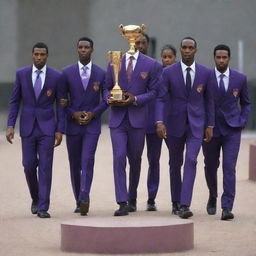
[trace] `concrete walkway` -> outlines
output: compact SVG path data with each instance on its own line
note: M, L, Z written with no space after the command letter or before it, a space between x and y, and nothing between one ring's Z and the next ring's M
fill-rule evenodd
M65 140L61 146L56 149L54 161L53 180L51 198L51 206L49 211L52 215L52 219L40 219L30 214L30 200L21 163L21 153L20 140L17 133L13 145L6 143L4 132L0 133L0 201L1 205L0 212L0 256L42 256L79 255L77 254L65 253L60 250L60 223L71 218L90 218L90 216L111 216L116 208L114 193L112 166L112 151L108 128L104 126L102 134L100 138L96 156L95 173L91 194L91 205L89 217L81 217L73 213L75 205L71 188ZM204 175L202 152L198 160L198 170L191 209L193 213L195 245L194 250L171 254L181 256L204 256L208 255L233 256L256 256L256 182L248 181L248 169L249 147L250 143L256 142L255 136L246 136L242 141L237 170L237 193L234 208L235 220L227 222L220 220L221 209L219 200L217 213L214 217L207 215L205 210L208 197ZM166 147L163 143L161 162L161 181L157 199L158 212L146 212L145 209L147 197L146 188L147 162L146 157L146 149L143 156L142 170L138 193L138 212L131 214L128 218L135 216L161 216L173 218L178 218L170 214L170 200L168 166L168 160ZM219 170L219 194L222 194L222 171Z

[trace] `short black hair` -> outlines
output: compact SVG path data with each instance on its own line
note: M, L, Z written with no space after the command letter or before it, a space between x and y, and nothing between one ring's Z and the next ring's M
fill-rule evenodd
M190 40L194 41L195 48L197 48L197 43L195 39L191 37L184 37L181 41L180 47L181 45L182 47L182 42L185 40Z
M91 44L90 45L92 49L94 44L93 41L93 40L87 37L83 37L79 38L77 42L77 46L78 46L80 41L87 41Z
M214 58L216 55L216 51L219 50L224 50L228 52L228 56L230 57L231 55L231 51L229 46L222 44L217 45L214 49Z
M175 47L172 45L171 44L167 44L166 46L165 44L161 50L161 57L163 55L163 51L166 50L171 50L173 53L175 57L177 52L177 51Z
M32 53L33 53L35 48L42 48L46 49L47 55L48 53L48 47L45 43L41 42L39 42L35 44L32 48Z
M144 33L143 35L146 39L148 43L150 42L150 38L149 38L148 34Z

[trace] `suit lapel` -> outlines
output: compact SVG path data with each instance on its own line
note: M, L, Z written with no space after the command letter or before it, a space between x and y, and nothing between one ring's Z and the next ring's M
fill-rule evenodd
M80 93L84 93L85 90L84 90L80 74L79 70L79 66L78 63L74 65L73 76L74 84L78 86L76 87L82 92Z
M198 79L200 71L199 72L199 68L196 62L195 64L195 73L194 82L193 80L192 88L190 89L195 90L196 88L195 89L196 86L194 85L198 84Z
M40 93L37 101L39 101L42 96L43 95L44 95L47 90L47 89L49 86L50 77L51 75L49 70L48 67L46 68L45 81L43 87Z
M119 74L119 85L123 90L127 90L128 86L128 81L126 71L126 55L124 55L123 59L122 57L121 68ZM114 78L114 73L113 76Z
M88 91L89 86L91 88L93 86L93 82L95 82L95 78L96 76L95 72L96 73L94 64L92 64L91 73L90 78L88 82L88 84L86 88L86 90L84 90L85 93L90 91L90 88Z
M27 83L26 83L28 87L28 89L31 93L32 95L32 99L33 97L34 101L36 101L36 97L35 96L33 84L32 79L32 65L27 71L26 77Z
M219 89L218 83L215 71L213 71L212 76L212 87L213 85L214 94L215 94L217 99L218 99L220 98Z
M234 88L233 87L235 83L233 73L230 69L229 79L228 88L228 89L226 93L228 95L234 94L233 93L233 89L236 89Z
M183 90L187 95L187 92L185 82L184 80L182 67L180 61L177 65L177 69L176 74L177 72L177 78L179 82L178 84L180 85L182 91Z
M144 64L143 58L143 54L142 56L139 52L138 58L136 64L136 65L132 74L130 81L128 83L128 87L127 89L131 87L134 83L134 81L139 74L143 67L143 62Z

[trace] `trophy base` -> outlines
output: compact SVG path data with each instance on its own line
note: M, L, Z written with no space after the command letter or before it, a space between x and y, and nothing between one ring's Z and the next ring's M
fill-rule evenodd
M115 90L117 89L112 89L110 93L111 93L111 99L118 101L124 100L123 99L123 91L119 89Z

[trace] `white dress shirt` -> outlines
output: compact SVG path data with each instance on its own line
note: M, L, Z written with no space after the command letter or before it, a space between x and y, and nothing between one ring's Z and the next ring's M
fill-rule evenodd
M89 79L91 75L92 65L92 61L91 61L86 65L85 65L87 68L87 72ZM79 69L80 77L84 71L84 66L79 60L78 63Z
M42 73L41 71L40 76L42 82L41 87L41 89L43 89L45 81L46 73L46 65L41 69ZM32 70L32 80L33 88L37 77L37 75L36 71L39 70L34 66L36 65L33 65Z
M134 57L133 62L133 70L134 70L136 65L139 54L139 51L135 51L137 52L133 55L130 54L126 52L125 57L126 55L126 70L127 70L130 59L130 56L133 56Z
M230 71L228 67L227 69L224 73L220 73L215 66L215 72L217 80L218 85L219 87L220 79L220 75L222 74L224 75L223 79L225 90L226 92L228 89L229 81Z
M189 67L191 68L190 72L191 80L191 85L192 87L194 82L195 76L195 62L192 62L194 63L190 66L188 66L181 61L181 66L184 80L185 86L186 84L186 80L187 70L185 70Z

